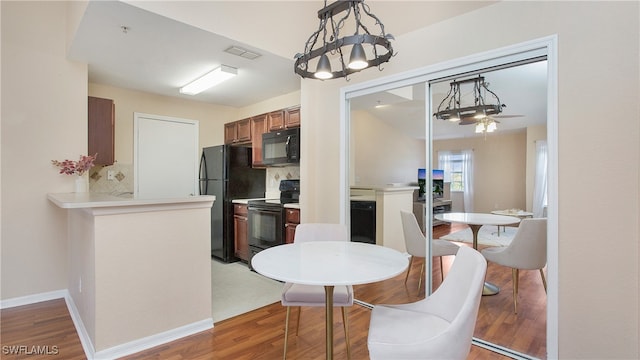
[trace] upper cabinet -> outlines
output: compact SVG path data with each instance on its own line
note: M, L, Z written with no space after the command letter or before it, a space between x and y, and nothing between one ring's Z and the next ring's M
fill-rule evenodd
M275 131L279 130L284 129L284 112L283 110L280 110L269 113L267 116L268 120L268 127L269 131Z
M94 97L88 97L88 155L98 155L94 163L97 165L112 165L114 162L114 138L115 106L113 100Z
M291 108L285 109L285 128L289 128L300 127L300 106L296 106Z
M249 142L252 140L251 131L251 119L250 118L246 119L240 120L234 122L225 124L225 144L232 144Z
M268 114L269 131L276 131L291 128L300 127L300 106L289 108L272 112Z
M251 118L252 146L252 167L263 167L264 165L262 161L263 159L262 153L263 151L262 138L262 134L268 132L267 125L267 114L263 114Z
M239 120L225 124L224 131L225 144L231 145L252 146L252 166L257 168L266 166L262 163L263 157L263 152L262 135L268 132L300 127L300 105L255 116L250 118Z

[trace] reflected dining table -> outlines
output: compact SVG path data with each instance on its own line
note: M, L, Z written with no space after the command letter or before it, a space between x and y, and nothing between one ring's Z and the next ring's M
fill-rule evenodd
M520 223L521 219L517 217L513 216L500 215L483 213L467 213L453 212L451 213L445 213L435 214L434 217L438 220L451 223L452 222L467 224L470 228L473 236L472 243L474 249L478 250L478 232L483 225L505 226ZM499 293L499 287L494 284L487 282L485 282L483 290L483 295L494 295Z
M252 258L252 267L259 273L267 277L285 282L309 285L323 286L325 290L326 359L333 359L333 292L335 286L365 284L385 280L400 274L405 271L408 265L408 257L394 249L367 243L339 241L316 241L312 242L295 243L276 246L261 251Z

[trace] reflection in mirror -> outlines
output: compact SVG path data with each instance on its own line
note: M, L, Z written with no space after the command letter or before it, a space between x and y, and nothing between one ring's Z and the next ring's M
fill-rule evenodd
M546 140L546 85L547 77L546 60L483 73L490 89L495 92L506 106L501 113L495 116L496 130L490 133L476 133L476 124L460 125L456 122L443 121L426 114L425 89L429 88L429 100L434 111L449 91L451 78L426 85L422 83L360 96L350 99L349 176L352 196L361 188L387 186L418 185L418 169L435 170L446 170L432 208L429 201L434 187L426 186L427 199L421 201L416 195L413 200L414 213L427 237L448 239L459 246L470 246L470 231L465 224L430 223L429 218L437 211L492 213L499 210L531 212L533 207L536 170L536 144ZM491 263L488 268L487 279L499 286L501 290L497 295L482 297L474 337L499 346L540 358L546 358L546 296L537 271L521 271L519 279L518 314L514 314L512 292L513 284L510 268ZM507 245L518 227L483 227L480 232L480 248ZM417 291L419 265L414 264L405 291L396 293L384 302L403 303L415 301L425 296L425 287ZM465 202L459 163L465 149L473 153L473 200ZM427 271L426 278L432 280L432 289L436 290L441 283L440 260L433 258L431 272ZM444 256L443 260L444 278L454 259L454 256ZM363 297L360 293L357 299L374 304L380 302L380 297ZM428 147L432 159L425 159ZM462 97L470 95L463 90ZM426 129L429 124L430 138ZM427 175L427 184L432 179Z

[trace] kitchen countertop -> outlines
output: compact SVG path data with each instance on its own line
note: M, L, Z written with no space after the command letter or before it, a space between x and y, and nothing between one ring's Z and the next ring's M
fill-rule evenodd
M47 196L49 200L61 208L70 209L93 208L132 206L172 204L204 202L214 202L217 197L209 195L191 196L171 198L143 199L134 198L131 194L118 196L106 193L85 192L87 193L49 193Z
M402 185L387 184L385 185L359 186L351 186L351 189L370 190L386 192L412 191L420 188L418 186Z
M233 198L232 203L239 204L243 204L247 205L249 201L258 200L267 200L267 198L251 198L249 199L234 199Z

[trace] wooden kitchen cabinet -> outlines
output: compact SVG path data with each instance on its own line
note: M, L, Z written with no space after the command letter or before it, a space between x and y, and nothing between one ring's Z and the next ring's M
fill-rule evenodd
M289 108L272 112L268 114L269 127L269 131L275 131L292 128L300 127L300 106Z
M97 158L93 163L97 165L112 165L114 162L114 138L115 131L114 127L115 119L115 105L114 100L94 97L88 97L88 155L93 155L98 154Z
M251 119L252 145L252 167L263 167L264 165L262 161L263 159L263 155L262 134L268 132L267 124L268 120L267 121L268 115L263 113L262 115L256 116Z
M289 108L285 110L285 127L288 128L300 127L300 108L301 107L297 106L295 107Z
M225 144L236 144L249 142L252 140L251 133L251 118L248 118L225 124L225 128L224 132L225 136Z
M274 111L270 113L267 115L268 121L268 127L269 131L274 131L281 130L285 128L284 117L285 119L284 111L282 110L277 110L279 111Z
M289 244L294 242L295 234L295 230L298 224L300 224L300 210L293 208L285 208L285 243Z
M248 226L248 205L242 204L234 204L234 234L235 256L243 261L249 261Z

